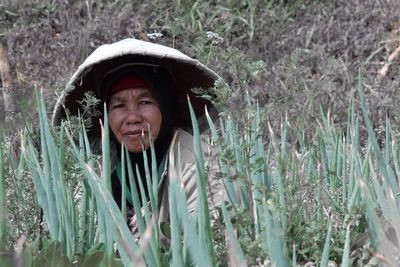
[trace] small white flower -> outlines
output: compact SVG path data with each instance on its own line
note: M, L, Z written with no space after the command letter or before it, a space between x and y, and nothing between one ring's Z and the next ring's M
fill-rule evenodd
M156 32L152 33L146 34L149 39L154 40L155 40L163 36L163 34L159 32Z
M212 40L213 45L214 44L218 44L223 42L223 38L218 35L219 34L211 31L207 31L206 34L207 34L207 38L211 40Z

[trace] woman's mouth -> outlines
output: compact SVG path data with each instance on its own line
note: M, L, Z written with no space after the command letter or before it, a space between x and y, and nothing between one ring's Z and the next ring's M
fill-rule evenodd
M143 136L144 138L147 134L147 132L145 131L139 130L135 130L133 131L127 131L123 133L123 136L128 137L134 138L138 138Z

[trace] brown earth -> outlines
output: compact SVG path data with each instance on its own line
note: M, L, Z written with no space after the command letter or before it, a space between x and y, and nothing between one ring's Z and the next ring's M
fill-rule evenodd
M223 9L211 19L212 12L222 5L213 2L201 4L201 8L190 18L175 7L135 1L40 1L4 0L0 5L0 42L5 45L10 59L15 94L20 110L32 113L34 102L34 88L44 89L50 112L56 99L69 77L88 54L101 44L113 42L128 37L148 39L148 33L161 32L164 36L155 41L175 47L192 56L204 61L205 57L198 53L202 43L198 41L208 29L219 33L225 40L215 47L214 54L206 64L223 76L231 85L236 94L243 95L243 89L233 63L246 59L265 61L265 67L261 73L246 84L245 89L269 111L269 119L275 128L286 113L292 122L306 128L319 118L320 106L325 111L329 110L336 122L345 124L350 98L357 102L357 77L360 69L363 76L368 105L377 129L388 114L396 126L400 120L400 108L397 104L399 98L399 68L398 47L400 43L400 0L390 0L284 1L289 8L278 6L266 7L267 1L251 1L251 5L243 6L243 10L249 11L254 4L254 17L246 16L246 20L238 20L236 12ZM241 105L236 101L231 101L230 106ZM4 114L4 106L0 104L0 114Z

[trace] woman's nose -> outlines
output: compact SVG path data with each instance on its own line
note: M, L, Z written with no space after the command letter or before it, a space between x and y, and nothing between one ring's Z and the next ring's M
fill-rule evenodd
M135 107L131 107L127 109L126 120L127 123L141 123L143 119L143 117L139 110Z

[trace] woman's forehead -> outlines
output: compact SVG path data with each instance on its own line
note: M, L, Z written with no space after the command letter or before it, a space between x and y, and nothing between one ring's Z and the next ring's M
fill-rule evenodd
M134 97L134 98L147 97L151 97L155 98L155 96L153 90L149 88L144 88L138 87L140 88L127 88L115 93L110 97L110 101L117 100L119 100Z

